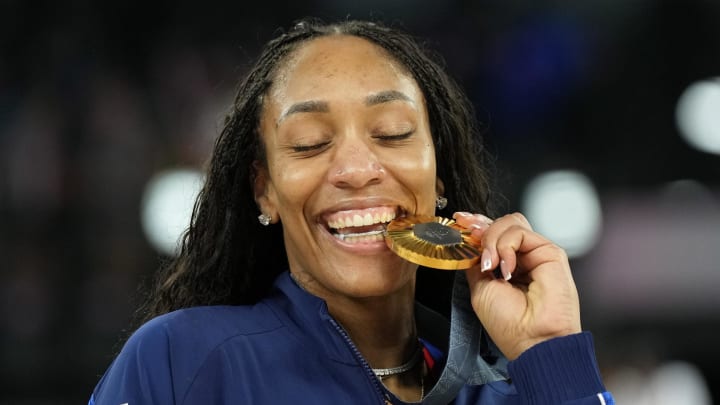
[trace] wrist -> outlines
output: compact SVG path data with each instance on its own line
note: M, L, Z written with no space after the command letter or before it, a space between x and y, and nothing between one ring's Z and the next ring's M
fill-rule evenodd
M584 332L561 337L553 338L536 344L526 350L516 359L509 363L508 368L512 379L522 397L529 403L561 403L566 400L583 397L605 391L602 382L595 357L593 341L590 333Z

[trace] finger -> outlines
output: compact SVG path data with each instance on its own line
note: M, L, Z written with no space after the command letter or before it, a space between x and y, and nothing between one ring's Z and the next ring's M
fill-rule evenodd
M521 271L532 279L537 280L546 278L553 279L558 277L571 278L569 263L564 250L539 234L522 227L516 226L507 229L499 238L496 243L495 248L498 253L502 275L506 280L510 280L517 271ZM540 273L534 272L541 267L547 269Z
M495 252L494 247L484 247L481 254L480 265L481 272L486 272L496 268L498 262L497 255Z
M507 294L514 288L509 283L505 283L498 280L491 274L478 271L477 267L466 270L466 274L471 291L480 299L480 308L488 308L488 303L492 302L493 296L487 294Z
M501 235L509 229L509 228L517 226L529 230L533 230L525 217L522 214L516 213L512 214L506 215L495 220L483 233L482 240L483 246L495 246L497 241Z
M480 264L483 272L498 268L499 265L499 276L508 281L511 277L512 272L516 266L515 253L514 249L510 252L505 251L501 256L499 252L497 243L501 236L513 227L517 228L515 232L531 229L529 223L522 214L517 213L507 215L497 219L488 228L478 235L480 238L480 243L483 248ZM458 212L458 219L466 221L468 216ZM521 234L513 233L515 239L523 237ZM513 239L509 239L508 243L512 244ZM519 240L515 246L519 246L520 242ZM473 231L473 240L476 236Z
M557 283L562 281L574 284L569 262L566 252L562 248L548 241L545 243L540 243L530 250L517 256L518 260L518 268L529 276L532 280L544 285L547 283Z
M453 215L453 219L461 226L468 229L487 229L489 225L493 223L492 219L484 215L480 214L474 214L467 212L457 212Z
M524 312L523 308L528 304L523 291L515 287L511 284L497 280L487 273L481 273L476 267L467 270L466 275L471 290L473 307L483 324L488 325L496 324L500 318L504 318L506 322L500 322L507 324L517 324L517 317Z
M527 229L532 230L532 228L529 222L525 216L518 212L508 214L501 217L497 218L493 222L492 224L503 225L494 227L498 229L503 229L512 226L520 226Z
M516 225L514 225L503 232L496 241L495 248L499 258L501 273L503 278L508 282L512 277L512 275L517 266L517 253L522 246L526 233L526 229Z
M484 247L488 249L489 255L496 251L497 259L502 277L507 281L511 279L513 274L517 268L517 257L518 253L524 253L545 244L551 244L548 240L533 232L527 219L521 214L516 213L502 217L491 227L485 232L481 242ZM531 269L535 266L524 268Z
M453 218L457 224L466 229L470 229L470 237L477 245L481 245L482 235L494 221L490 218L481 214L472 214L468 212L456 212L453 216Z

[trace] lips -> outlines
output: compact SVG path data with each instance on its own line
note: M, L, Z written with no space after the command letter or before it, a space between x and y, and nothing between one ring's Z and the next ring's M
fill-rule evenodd
M353 210L345 210L328 214L323 217L331 234L338 239L347 243L370 243L384 240L384 232L387 224L397 216L399 210L395 207L382 206Z

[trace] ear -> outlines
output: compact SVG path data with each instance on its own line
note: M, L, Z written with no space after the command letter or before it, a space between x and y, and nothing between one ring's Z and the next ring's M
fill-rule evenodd
M445 189L444 184L440 178L438 177L436 181L436 192L437 196L444 196L444 193Z
M279 216L276 207L273 186L266 165L257 160L255 160L252 165L253 175L253 185L254 199L261 213L269 215L272 217L271 223L277 223L279 220Z

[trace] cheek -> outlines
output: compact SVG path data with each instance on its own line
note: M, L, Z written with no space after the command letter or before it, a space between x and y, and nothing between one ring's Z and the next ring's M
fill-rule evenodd
M389 160L394 172L408 183L409 186L418 194L420 198L426 197L425 193L434 200L435 189L436 185L436 163L433 145L424 145L421 149L414 153L408 153L396 156Z
M317 181L323 177L313 168L309 167L283 164L278 162L272 165L271 170L271 174L280 210L286 209L287 211L302 212L302 208L310 197L313 191L317 189Z

